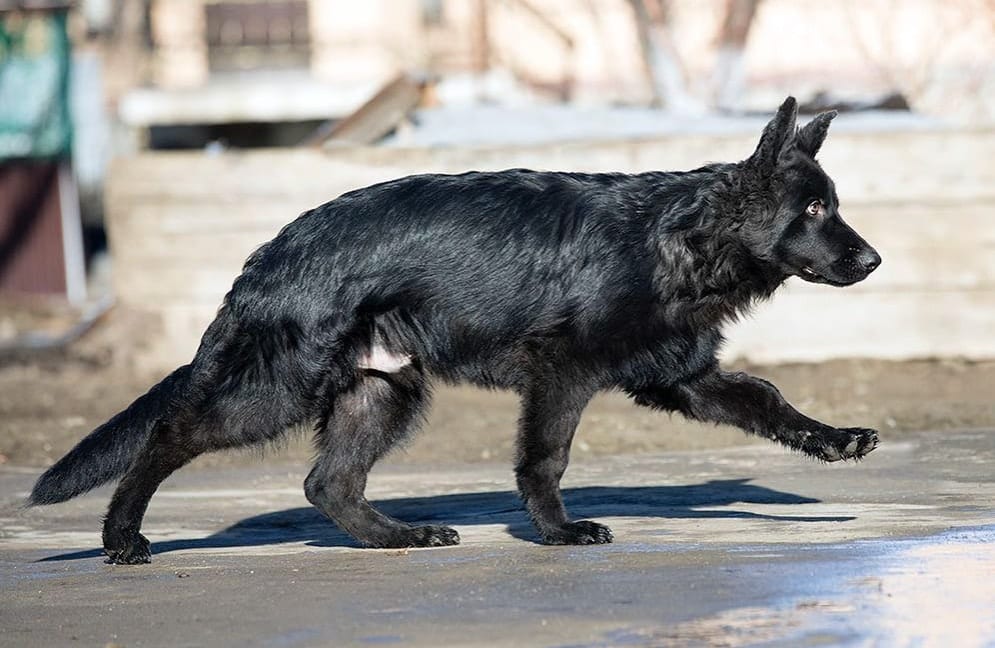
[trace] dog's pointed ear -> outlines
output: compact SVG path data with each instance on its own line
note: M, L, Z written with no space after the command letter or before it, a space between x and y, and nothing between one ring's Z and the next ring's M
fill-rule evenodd
M799 131L796 137L796 144L799 150L813 158L815 157L822 145L827 135L829 126L831 122L838 114L836 110L832 110L819 114L803 127Z
M796 131L797 107L797 102L794 97L788 96L780 106L775 116L765 127L756 150L748 160L750 165L765 173L771 173L776 166L779 155L793 139Z

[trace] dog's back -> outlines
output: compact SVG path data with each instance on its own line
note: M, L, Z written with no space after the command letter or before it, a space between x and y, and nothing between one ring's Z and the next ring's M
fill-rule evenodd
M234 356L229 344L267 346L284 352L296 348L309 357L328 344L338 345L336 356L345 356L344 345L361 353L377 333L391 350L417 358L430 372L451 379L467 378L507 386L509 374L524 345L555 339L585 346L589 353L609 329L620 335L622 327L646 329L655 300L653 293L654 250L649 246L655 219L632 208L632 195L651 191L657 178L602 174L572 174L514 170L502 172L415 176L353 192L302 215L250 258L218 317L225 322L209 329L194 365L217 366ZM258 334L293 339L258 341Z

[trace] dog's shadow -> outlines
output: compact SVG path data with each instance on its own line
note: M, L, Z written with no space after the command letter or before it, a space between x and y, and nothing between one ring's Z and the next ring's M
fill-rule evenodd
M563 491L566 506L575 519L617 516L684 519L691 518L737 518L792 522L841 522L856 519L851 516L795 516L763 514L719 507L740 503L753 504L811 504L820 500L751 484L749 479L711 480L701 484L678 486L605 486L570 488ZM267 513L244 519L205 538L171 540L153 543L153 554L184 550L246 547L298 542L317 547L359 547L352 538L340 531L314 508L302 507ZM539 539L527 517L517 494L509 490L421 497L408 497L376 501L375 505L386 514L414 524L434 523L451 525L504 524L511 536L535 542ZM41 561L57 561L89 558L104 555L97 549L60 554Z

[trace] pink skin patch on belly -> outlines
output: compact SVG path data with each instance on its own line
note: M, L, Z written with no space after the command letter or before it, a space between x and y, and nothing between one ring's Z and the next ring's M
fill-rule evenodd
M397 373L405 367L411 364L411 357L406 354L396 354L380 346L375 345L367 352L359 357L357 365L360 369L371 370L387 373Z

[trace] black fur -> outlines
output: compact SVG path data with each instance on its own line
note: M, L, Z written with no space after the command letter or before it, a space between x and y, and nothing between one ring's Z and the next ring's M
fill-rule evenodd
M30 495L30 504L52 504L66 501L122 475L132 464L136 455L145 447L151 434L153 423L167 405L167 400L188 379L190 366L186 365L175 371L128 407L97 428L39 478Z
M124 473L105 521L104 546L112 563L148 562L149 543L138 533L148 500L164 478L202 452L271 441L293 425L316 421L319 456L304 486L310 502L369 547L441 546L460 542L455 530L440 526L410 527L375 510L363 497L371 465L418 425L429 398L428 377L518 391L523 401L515 475L527 508L545 542L560 544L610 543L611 530L595 522L571 522L558 490L576 425L588 400L599 390L622 389L641 404L700 420L732 424L827 461L862 457L878 443L873 430L833 428L797 413L765 380L720 371L716 359L723 325L775 291L789 275L840 286L862 280L881 260L839 217L834 186L814 160L833 114L823 114L798 131L794 99L788 98L766 129L754 154L743 162L711 165L689 172L628 175L536 172L525 170L408 177L348 193L299 217L250 257L204 337L194 359L87 438L40 479L30 498L35 505L65 500ZM374 346L411 360L398 370L364 363Z

